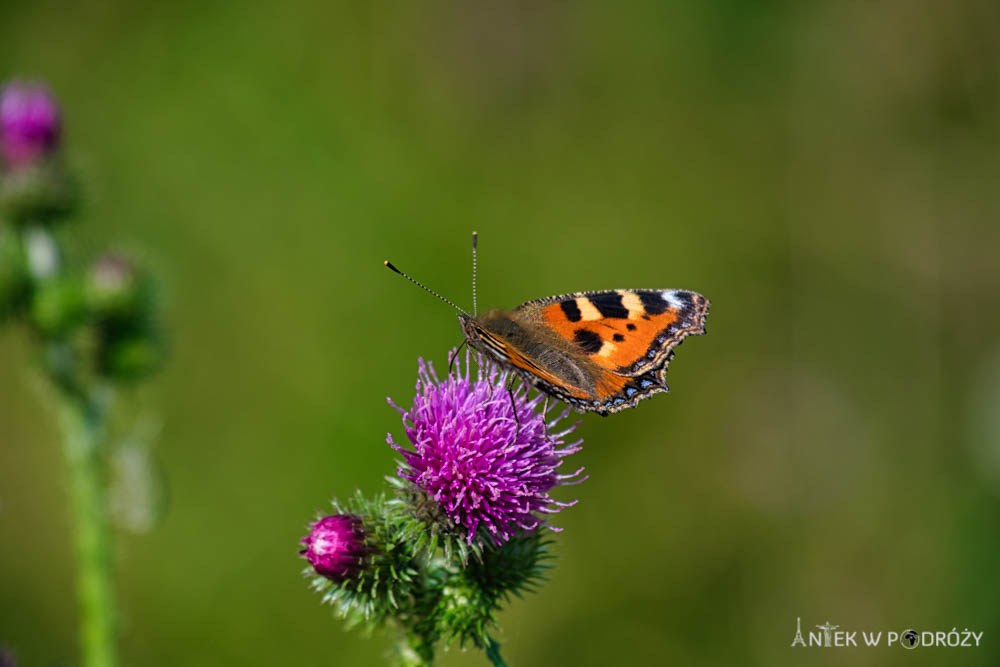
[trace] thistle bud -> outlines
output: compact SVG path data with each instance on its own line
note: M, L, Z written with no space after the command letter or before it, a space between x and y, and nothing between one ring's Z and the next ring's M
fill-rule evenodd
M158 369L162 363L164 355L163 346L151 331L139 331L118 336L111 336L104 344L99 363L99 372L103 375L121 380L140 380L150 375Z
M49 280L39 285L34 293L31 305L32 320L43 334L51 336L59 336L66 333L85 318L87 312L81 282L77 279L68 277Z
M141 278L134 264L128 259L121 256L109 253L98 258L91 267L85 281L85 292L88 304L98 316L116 319L127 319L140 309L142 300L142 291Z
M366 542L364 528L360 517L348 514L339 514L326 517L312 524L312 531L300 541L307 547L300 552L310 563L317 573L335 582L340 583L351 578L364 568L369 551Z

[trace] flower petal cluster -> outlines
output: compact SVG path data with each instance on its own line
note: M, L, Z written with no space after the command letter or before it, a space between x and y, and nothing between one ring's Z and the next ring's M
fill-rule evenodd
M366 545L365 534L361 518L350 514L338 514L325 517L311 524L312 531L300 541L307 547L300 552L310 563L318 574L338 583L351 578L364 567L369 551Z
M542 398L541 394L530 399L523 383L515 392L507 389L509 373L479 356L476 376L470 374L470 355L466 353L464 374L456 359L455 371L442 381L431 365L419 359L417 389L412 408L407 412L389 400L401 415L412 450L394 442L390 433L386 441L404 457L397 473L434 501L456 530L462 530L469 545L481 529L498 546L522 531L531 531L543 525L557 531L542 518L574 503L555 502L548 493L554 486L581 482L582 468L571 474L558 474L563 458L579 450L582 440L566 446L563 440L576 426L555 433L551 430L570 410L546 424L546 416L535 410Z

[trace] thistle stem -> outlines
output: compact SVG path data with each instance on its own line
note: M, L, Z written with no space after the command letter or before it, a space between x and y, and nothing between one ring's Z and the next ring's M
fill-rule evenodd
M113 571L111 537L107 519L104 474L101 455L104 421L103 414L93 402L64 391L59 393L60 423L63 432L65 456L68 468L72 519L77 566L77 587L82 667L115 667L117 663L116 638L116 617L113 587Z
M434 667L434 655L433 644L424 637L414 631L401 628L401 634L397 649L397 664L401 667Z

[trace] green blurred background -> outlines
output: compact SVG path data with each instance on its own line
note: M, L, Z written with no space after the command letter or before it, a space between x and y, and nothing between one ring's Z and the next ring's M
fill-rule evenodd
M64 234L84 255L109 245L137 252L161 275L171 353L163 374L131 400L149 422L163 421L154 450L170 491L163 520L151 533L118 537L125 665L381 665L391 639L347 633L302 580L297 540L332 496L380 489L396 458L383 439L403 431L385 396L409 404L419 354L439 362L462 339L453 312L382 268L386 258L464 306L470 303L469 232L480 231L480 305L505 307L553 293L619 287L678 287L701 291L713 301L708 334L682 345L667 377L674 392L607 419L587 415L578 430L586 445L569 463L587 466L591 479L558 495L582 501L559 516L558 563L547 588L503 613L501 638L510 665L1000 664L1000 269L1000 9L994 0L850 2L440 2L139 3L111 0L78 3L6 0L0 7L0 75L47 79L65 107L67 155L83 174L88 199L83 219ZM57 432L33 385L27 336L0 330L0 638L26 665L75 665L75 614L65 480ZM790 649L797 616L807 630L828 620L846 630L972 630L986 632L982 648ZM483 655L452 649L441 665L486 665Z

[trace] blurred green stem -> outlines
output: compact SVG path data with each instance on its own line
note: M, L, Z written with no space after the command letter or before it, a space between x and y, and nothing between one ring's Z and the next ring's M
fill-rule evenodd
M506 664L501 656L499 643L493 638L488 636L485 648L486 655L487 657L495 667L506 667Z
M400 627L402 635L398 645L398 666L403 667L433 667L434 661L433 645L422 636L412 631Z
M63 386L58 396L60 420L64 441L64 450L70 478L71 513L75 542L82 667L115 667L117 662L111 538L108 524L101 450L104 428L103 413L97 404L84 395Z

